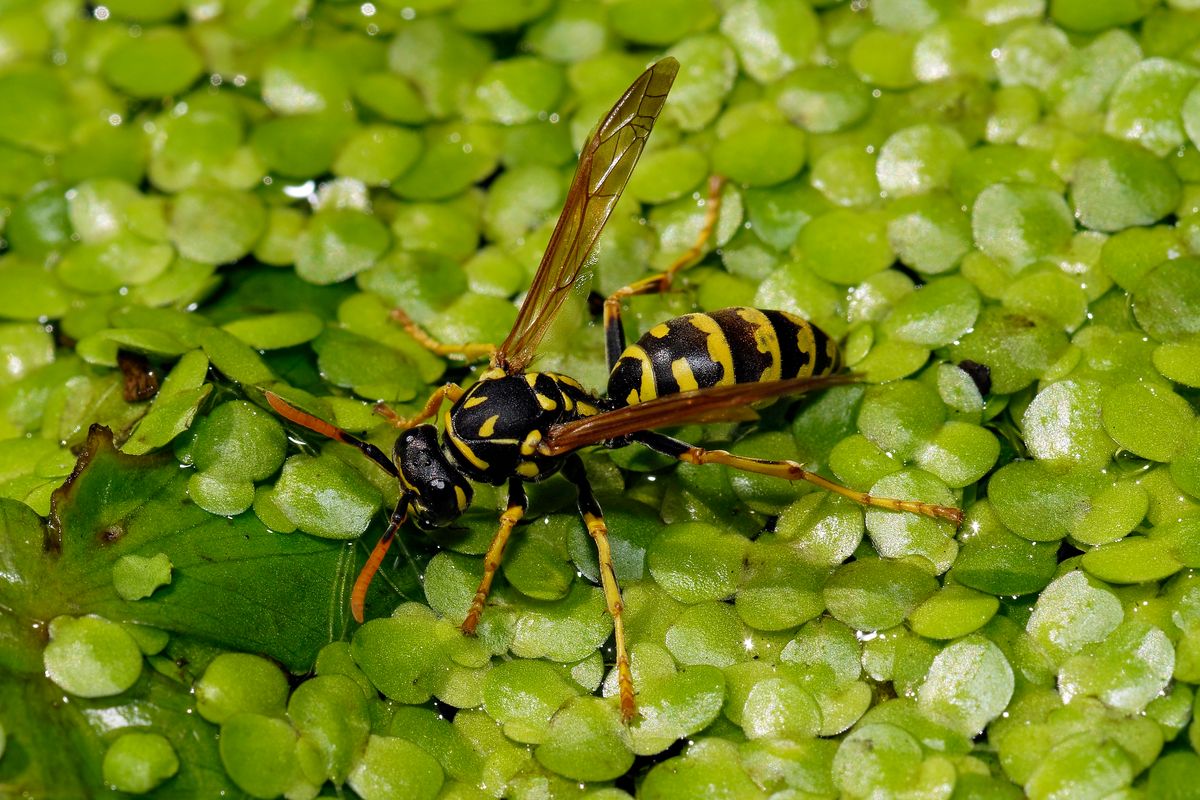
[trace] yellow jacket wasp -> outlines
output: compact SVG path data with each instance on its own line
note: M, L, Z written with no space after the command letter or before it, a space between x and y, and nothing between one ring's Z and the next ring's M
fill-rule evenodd
M680 65L666 57L641 74L604 118L584 148L562 212L512 330L501 346L436 344L400 312L395 315L417 339L441 355L490 356L490 368L468 390L449 383L436 391L418 416L392 420L402 431L389 458L383 451L266 393L269 403L283 417L336 440L353 445L400 481L401 495L387 529L366 563L352 592L352 612L361 623L367 587L401 524L410 516L423 530L450 525L470 506L473 481L508 486L508 504L486 556L483 576L461 630L474 633L510 534L528 507L523 483L542 480L560 471L578 488L578 508L598 551L603 592L613 619L621 712L628 722L637 712L624 633L621 596L615 577L605 522L577 451L586 446L640 444L690 464L713 463L790 480L804 480L868 505L961 522L961 510L921 502L876 497L835 484L794 462L753 459L691 445L650 430L657 427L718 419L743 419L750 404L846 382L836 342L807 321L782 311L736 308L682 316L654 326L634 344L626 346L619 305L624 297L667 291L675 272L701 251L700 243L665 271L619 290L604 302L604 325L610 374L605 396L595 396L570 377L547 372L527 372L540 342L578 278L651 133ZM422 422L437 415L444 400L451 401L440 442L436 426ZM714 191L701 243L715 224L717 203Z

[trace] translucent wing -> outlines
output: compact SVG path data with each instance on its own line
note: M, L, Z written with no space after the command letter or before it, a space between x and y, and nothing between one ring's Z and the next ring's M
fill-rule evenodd
M494 357L494 364L510 374L520 373L528 366L545 331L553 320L587 260L643 149L679 68L678 62L669 56L656 63L639 76L601 122L584 149L561 214L538 270L512 329Z
M551 427L538 452L548 455L561 455L580 448L640 431L671 425L745 419L747 408L756 402L856 382L854 375L832 375L713 387L669 395Z

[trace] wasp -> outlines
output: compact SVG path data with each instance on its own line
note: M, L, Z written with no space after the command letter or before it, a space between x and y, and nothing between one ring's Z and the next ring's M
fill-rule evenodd
M604 117L584 147L559 220L511 331L499 346L476 344L452 346L435 342L399 310L393 315L419 341L442 356L489 357L489 367L469 389L449 382L434 392L420 413L408 419L390 415L400 432L390 457L376 447L267 393L267 401L283 418L359 449L400 482L401 494L387 527L359 576L351 595L352 614L361 623L367 588L401 525L410 517L425 531L452 524L470 507L473 482L508 486L507 504L484 560L483 575L461 629L474 634L510 535L528 509L524 483L541 481L560 472L578 489L578 510L598 551L602 589L613 621L621 714L628 723L637 712L624 631L621 594L616 580L604 514L594 495L578 450L593 445L617 447L636 443L690 464L716 464L790 480L803 480L871 506L962 522L960 509L916 501L874 497L835 483L792 462L756 459L695 446L652 429L702 421L747 419L750 407L780 397L847 382L836 342L809 322L787 312L741 307L681 316L651 327L636 343L627 346L620 313L623 298L669 290L675 271L699 255L715 223L720 184L714 181L700 242L666 270L618 290L603 303L605 347L610 373L605 394L597 396L567 375L529 370L544 335L576 283L645 146L680 66L674 58L663 58L640 75ZM443 418L443 433L425 420L436 418L444 402L451 403Z

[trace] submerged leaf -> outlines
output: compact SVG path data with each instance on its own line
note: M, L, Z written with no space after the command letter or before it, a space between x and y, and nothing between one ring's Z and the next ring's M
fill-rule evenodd
M130 457L115 451L109 431L94 427L73 478L55 494L51 516L45 528L24 506L0 500L0 551L8 553L17 581L0 583L0 604L26 620L47 620L57 615L97 613L114 620L149 624L172 632L194 635L225 646L264 653L297 670L310 667L320 646L340 636L349 618L343 578L356 568L354 552L333 541L268 532L252 513L229 519L210 515L186 500L187 472L166 456ZM125 555L152 557L164 552L173 566L171 584L146 600L123 600L112 584L112 568Z

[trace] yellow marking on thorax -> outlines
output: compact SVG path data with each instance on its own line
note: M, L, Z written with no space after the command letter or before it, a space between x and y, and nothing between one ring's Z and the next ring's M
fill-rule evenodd
M735 383L735 373L731 349L722 329L714 318L706 314L691 314L686 316L693 326L705 334L709 355L712 360L723 367L723 375L716 385L731 385Z
M458 509L461 511L465 511L467 509L468 503L466 495L462 488L456 485L454 488L455 490Z
M497 367L490 368L480 377L479 382L507 377L507 373L504 369Z
M535 393L540 406L545 410L551 411L557 408L557 403L552 399L540 393Z
M576 400L566 391L560 389L564 411L570 412L576 409L581 416L589 416L598 413L598 408L582 399ZM575 389L584 395L588 394L587 390L577 381L571 377L553 373L552 377L559 383ZM549 406L546 410L553 410Z
M542 441L542 436L541 432L537 430L532 430L527 436L520 446L520 454L527 457L535 454L538 445Z
M537 464L531 461L527 461L519 464L516 469L519 476L527 478L536 478L540 472L540 470Z
M629 394L626 399L626 405L634 405L640 402L640 397L637 390L630 390Z
M756 345L760 353L769 355L770 361L758 380L762 381L773 381L781 378L781 355L778 337L768 317L759 310L754 308L740 308L737 313L741 318L753 327L753 333Z
M649 335L659 339L664 338L668 335L670 331L669 326L665 323L661 323L649 329L648 333Z
M475 407L487 401L487 397L482 395L475 395L466 400L463 405L463 408L467 409Z
M494 432L495 425L501 415L497 414L486 419L479 428L477 435L482 438L490 437Z
M807 321L796 319L799 328L797 335L797 345L801 353L806 353L809 357L807 363L800 370L797 377L807 377L812 375L816 364L816 343L811 325Z
M536 383L538 373L524 373L524 377L528 385L532 388Z
M680 391L690 391L698 389L699 387L689 363L686 358L681 357L672 361L671 366L672 374L678 384Z
M580 390L584 391L583 386L575 379L569 376L563 375L556 373L547 373L551 375L554 380Z
M466 443L462 440L454 429L450 410L444 411L444 419L446 435L446 440L453 444L458 452L473 465L481 470L488 470L489 464L478 457L474 453Z
M464 458L465 458L473 465L481 470L488 470L489 464L478 457L463 440L455 436L451 436L449 440Z

